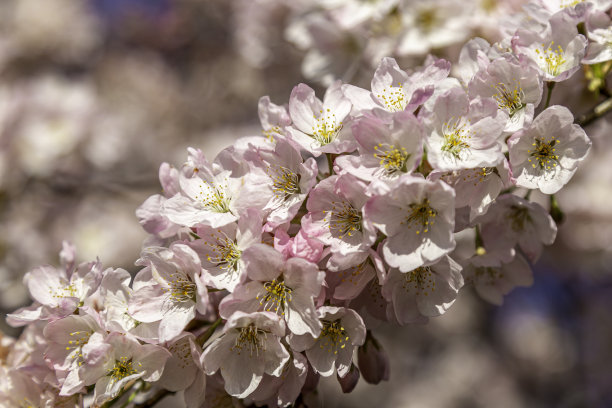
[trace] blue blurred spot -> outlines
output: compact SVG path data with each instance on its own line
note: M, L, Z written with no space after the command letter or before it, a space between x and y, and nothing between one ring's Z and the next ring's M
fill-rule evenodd
M136 14L148 18L154 19L168 12L172 7L171 0L90 0L91 4L99 16L109 24L118 23L124 16Z

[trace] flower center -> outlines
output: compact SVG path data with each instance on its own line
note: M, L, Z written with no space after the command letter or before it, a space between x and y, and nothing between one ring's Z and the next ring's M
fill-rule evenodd
M167 280L168 287L163 290L168 292L170 300L177 302L196 301L196 285L186 274L176 271L176 273L171 274L169 282Z
M496 167L483 167L481 168L477 168L465 170L458 172L457 171L445 173L441 176L442 180L448 184L454 186L461 182L472 183L475 187L479 183L483 182L489 178L493 174L498 174Z
M235 350L240 355L245 348L249 352L251 357L254 355L258 356L260 350L265 351L265 344L266 332L257 328L253 324L239 329L239 335L231 349L233 351Z
M560 5L560 9L566 8L569 7L573 7L579 4L584 2L584 0L562 0Z
M403 88L403 84L399 83L395 87L391 85L387 88L384 89L382 94L378 94L377 97L385 106L389 111L394 112L404 111L408 103L407 97L405 92Z
M457 160L462 159L466 150L470 148L470 146L467 141L471 138L472 132L463 119L456 120L453 118L448 122L444 123L442 131L444 137L444 141L441 150Z
M194 364L194 361L192 357L191 349L188 337L184 337L178 341L168 348L171 353L179 360L179 364L181 368L185 368Z
M340 321L338 320L332 322L323 320L321 333L319 337L321 341L318 346L322 349L327 349L330 353L337 354L339 349L344 349L349 339L346 330L342 326Z
M272 181L272 188L274 193L277 198L284 201L285 200L292 195L300 193L300 175L283 166L277 166L276 170L272 171L268 168L267 172Z
M427 32L431 31L436 25L439 19L439 17L436 12L436 8L431 8L423 8L417 12L415 20L415 25L421 29L422 31Z
M368 261L366 260L360 264L352 267L346 270L340 272L341 279L340 279L342 283L347 282L347 281L356 286L359 282L359 278L365 270Z
M91 331L77 331L69 333L71 340L68 341L68 345L64 349L71 352L73 361L78 363L80 367L82 364L82 347L88 342L90 337L92 333Z
M131 358L121 357L120 359L115 361L115 365L107 375L111 377L111 382L117 382L128 376L138 373L138 372L133 366L133 362ZM139 367L141 365L138 363Z
M413 290L423 294L424 296L428 296L428 293L435 291L435 281L430 267L420 267L405 274L404 281L402 287L407 291Z
M212 251L212 254L207 254L207 260L212 263L216 264L220 268L232 273L236 271L241 257L241 252L238 248L234 240L229 238L227 235L223 234L223 236L214 233L210 235L216 240L214 244L207 242L206 243Z
M362 217L359 211L346 201L340 202L332 202L333 209L331 211L331 216L329 222L329 227L331 232L335 232L337 234L339 239L343 239L346 235L351 236L357 231L361 231L362 225Z
M59 287L56 291L49 290L53 293L53 297L60 299L65 298L71 297L75 297L79 298L79 290L74 283L71 283L63 287Z
M517 232L520 232L524 230L526 222L531 222L531 218L529 214L529 210L527 208L514 205L510 207L510 211L507 217L510 221L512 229Z
M541 49L534 49L538 57L540 66L542 67L545 72L552 76L556 76L561 73L561 69L566 60L564 57L564 52L561 46L557 46L554 50L554 41L553 40L547 48L543 43Z
M281 134L281 130L280 126L272 126L271 128L262 131L263 134L269 141L274 142L274 139L276 135L280 135Z
M416 227L416 234L427 233L429 229L434 223L434 218L437 216L438 212L430 206L429 200L426 197L422 202L409 204L408 215L405 221L401 221L401 225L408 221L408 228Z
M389 176L401 171L406 173L406 162L410 156L404 147L398 148L392 145L380 143L373 148L377 151L372 155L379 160L379 165L383 167L385 174Z
M484 280L486 283L491 285L496 283L500 279L504 276L501 270L496 268L488 267L479 267L481 268L476 268L475 273L476 277L480 280Z
M203 181L200 187L200 193L196 194L196 198L203 204L205 208L211 211L219 213L226 213L230 211L230 197L227 196L226 192L227 186L220 186L212 182Z
M543 170L550 170L557 166L559 157L555 152L556 150L554 146L559 142L554 136L548 141L536 138L534 143L531 145L535 148L527 150L531 157L527 160L532 163L532 167L534 168L538 167Z
M255 298L260 300L260 305L263 305L263 309L266 311L273 311L277 313L280 311L283 316L288 303L291 302L293 289L286 286L281 276L279 278L264 283L265 292L261 295L259 295Z
M521 87L520 84L516 83L513 88L509 89L504 83L498 83L494 88L498 92L492 96L497 102L499 109L506 110L511 117L517 112L526 106L521 102L525 96L524 92Z
M312 137L321 145L319 146L324 146L334 141L339 133L343 126L342 122L335 124L337 123L335 114L330 111L328 108L325 115L321 110L319 118L315 117L316 121L313 132Z

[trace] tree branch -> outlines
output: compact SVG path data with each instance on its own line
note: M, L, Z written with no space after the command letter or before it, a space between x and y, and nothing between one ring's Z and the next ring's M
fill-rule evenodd
M612 110L612 98L608 98L596 106L590 111L575 120L575 123L583 127L586 127Z

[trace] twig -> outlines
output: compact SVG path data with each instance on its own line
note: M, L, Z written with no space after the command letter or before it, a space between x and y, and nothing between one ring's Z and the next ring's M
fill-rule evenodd
M612 98L608 98L596 106L590 111L583 115L574 122L581 126L585 127L589 125L606 114L612 110Z
M196 342L196 343L202 347L206 341L210 338L220 324L222 324L222 319L220 318L213 322L212 324L204 333L197 337Z

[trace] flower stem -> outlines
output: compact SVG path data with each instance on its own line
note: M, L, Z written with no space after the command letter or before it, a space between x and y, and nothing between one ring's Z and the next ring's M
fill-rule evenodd
M561 209L555 195L553 194L551 195L550 196L550 214L553 219L557 224L561 224L565 218L565 215Z
M547 93L547 97L544 109L548 108L549 107L551 98L552 92L556 83L557 82L547 82L547 87L548 91Z
M222 323L222 319L220 318L211 324L211 325L206 331L196 338L196 343L202 347L206 342L212 335L218 326Z

